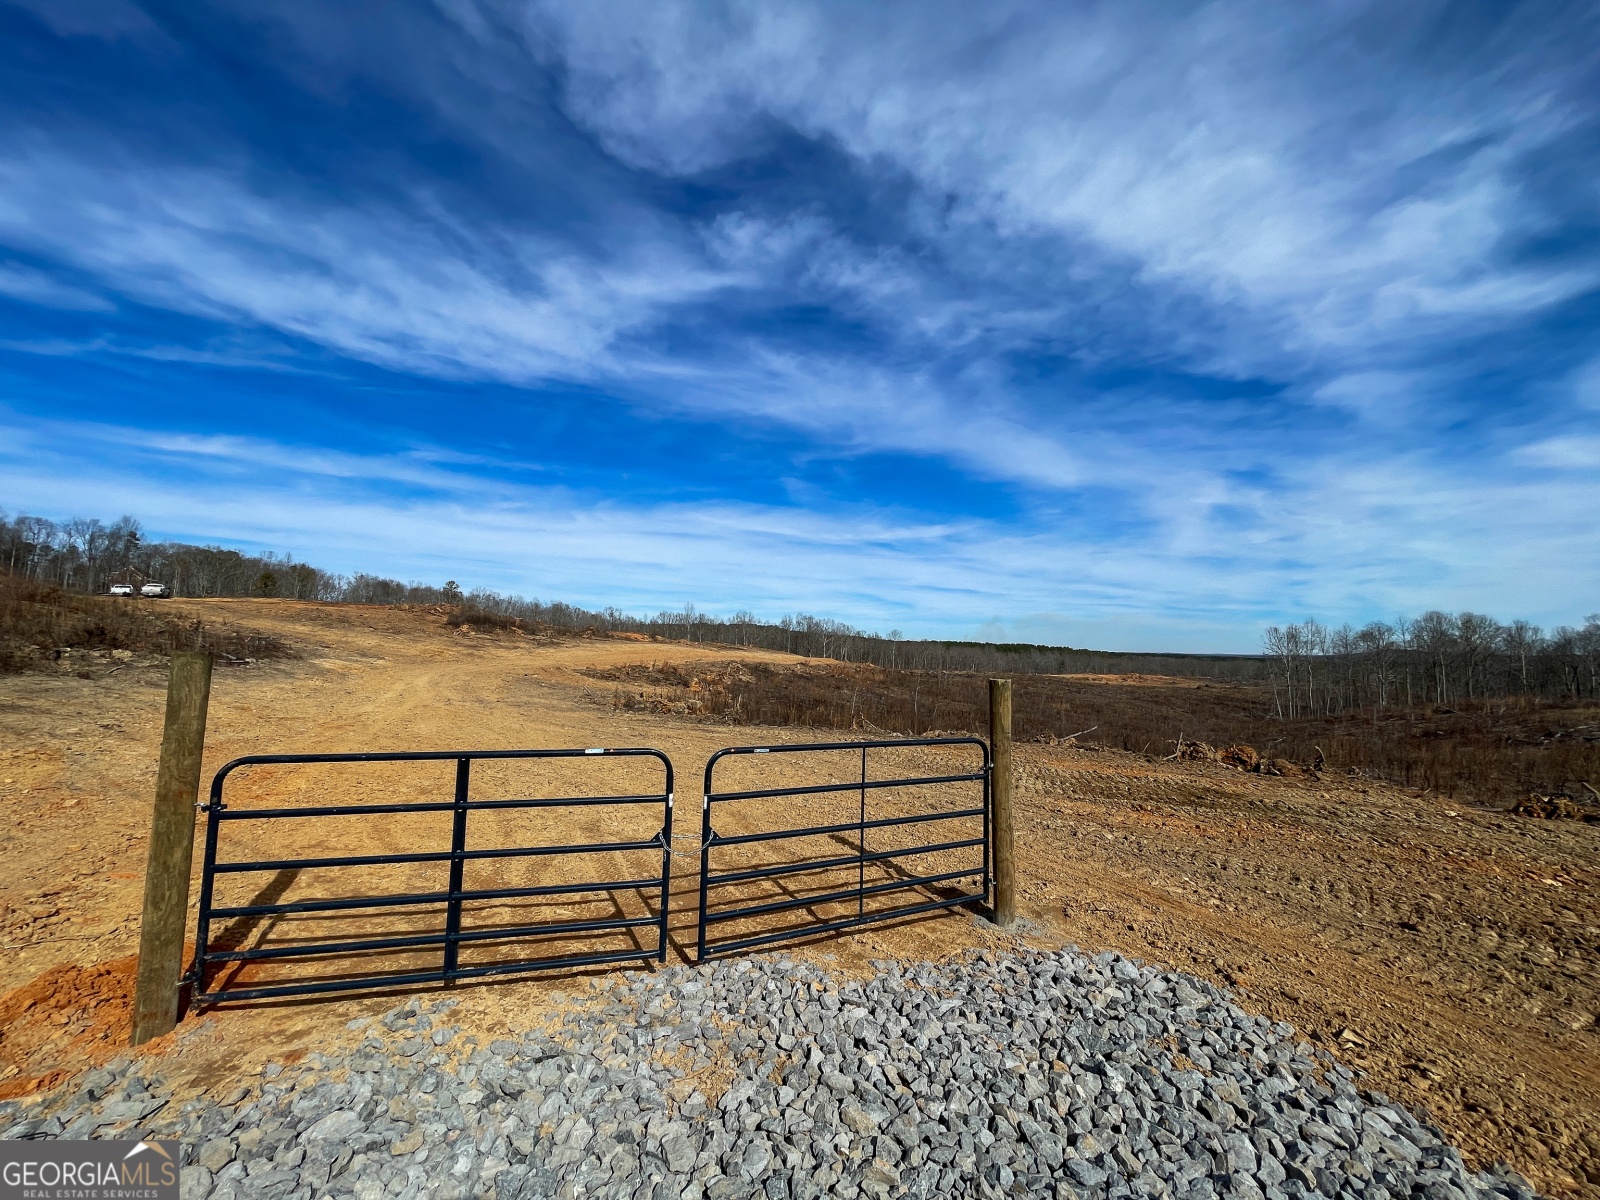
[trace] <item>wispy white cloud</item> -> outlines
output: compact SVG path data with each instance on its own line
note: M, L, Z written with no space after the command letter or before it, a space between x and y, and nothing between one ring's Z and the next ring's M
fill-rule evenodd
M1433 396L1430 377L1422 371L1358 370L1350 373L1338 375L1315 388L1309 396L1314 402L1351 412L1372 425L1390 428L1402 425Z
M1400 336L1413 321L1437 314L1495 316L1529 311L1596 286L1596 268L1515 266L1500 254L1505 239L1536 227L1512 172L1519 156L1571 129L1584 118L1561 90L1571 83L1551 61L1557 31L1534 24L1522 60L1504 56L1401 79L1390 47L1410 33L1379 13L1310 8L1266 14L1255 4L1212 4L1178 13L1165 6L962 9L959 21L931 18L927 9L880 6L844 22L821 6L702 5L686 2L631 5L628 19L583 5L536 5L529 23L564 52L572 106L620 154L655 169L690 175L747 153L772 118L840 143L862 160L897 163L934 195L947 196L947 228L977 221L1082 240L1150 275L1181 281L1223 302L1266 311L1284 344L1306 350Z
M725 282L661 241L622 246L610 260L587 258L533 234L493 228L468 230L438 216L438 206L427 196L411 211L261 195L225 169L155 168L125 160L110 146L98 147L93 162L58 151L36 139L0 148L0 238L74 265L140 302L225 321L244 321L316 342L344 354L399 369L527 381L553 377L591 378L608 372L615 338L668 306L705 294Z
M0 263L0 295L38 305L59 309L94 312L111 312L115 306L103 296L67 283L46 272L13 264Z
M43 308L107 315L103 333L35 327L3 343L29 353L297 371L320 353L408 375L519 386L531 408L568 383L620 398L645 422L710 421L785 437L771 470L880 454L930 464L1004 500L967 519L896 504L891 486L831 492L813 479L793 485L810 510L743 501L735 488L690 504L635 503L622 477L603 499L537 484L542 453L512 437L498 460L435 437L387 454L253 437L16 421L33 452L8 459L13 501L78 511L71 494L115 497L173 531L291 544L353 569L482 571L486 582L596 602L806 606L865 621L958 633L980 620L1133 631L1150 612L1201 633L1266 614L1337 616L1452 604L1548 618L1597 583L1594 367L1565 367L1515 401L1461 363L1482 343L1600 286L1595 256L1552 251L1567 220L1527 166L1594 115L1575 85L1585 41L1514 14L1477 32L1474 52L1429 60L1428 6L1273 9L1231 1L1201 6L865 6L661 3L609 6L464 2L396 12L371 35L319 4L274 12L274 69L319 97L381 93L496 183L475 196L452 174L411 160L391 178L284 166L231 132L198 151L140 144L95 126L65 136L21 112L0 137L0 239L34 266L0 266L0 293ZM116 5L86 6L55 21L67 36L152 37ZM225 334L131 337L108 318L131 309L182 313ZM1499 427L1484 415L1523 405Z
M19 457L31 453L58 455L68 448L85 459L113 460L137 454L151 468L247 469L252 473L274 473L287 477L322 477L332 480L349 480L364 485L395 483L451 494L484 487L475 471L485 466L520 472L535 470L528 463L499 460L480 454L466 454L441 446L419 446L389 453L358 453L314 445L292 445L262 437L174 432L96 422L27 418L0 410L0 419L8 419Z
M1573 471L1600 471L1600 435L1576 435L1550 438L1518 448L1512 456L1515 460L1536 467Z
M940 520L872 503L796 508L725 500L639 503L482 474L424 446L405 454L346 454L255 439L169 436L112 426L72 427L11 416L0 427L0 462L12 495L50 516L78 513L91 495L98 511L139 513L150 527L174 536L285 549L331 570L365 570L407 578L450 578L550 598L652 611L692 601L708 611L816 611L917 634L979 636L998 627L1028 637L1060 636L1109 647L1253 650L1259 624L1309 614L1360 619L1441 605L1523 615L1552 624L1574 620L1579 596L1600 591L1600 572L1586 566L1574 592L1571 559L1553 562L1545 551L1556 544L1576 553L1592 532L1583 513L1600 503L1600 486L1513 476L1471 489L1430 476L1431 503L1395 505L1385 471L1349 465L1296 480L1290 499L1264 503L1244 532L1218 520L1195 519L1176 536L1166 526L1110 544L1070 525L1032 527L974 517ZM1572 514L1553 529L1546 522L1560 496Z
M589 260L503 229L443 230L414 214L304 203L254 194L240 178L218 171L155 171L108 157L93 166L37 148L0 159L0 236L61 258L142 303L278 331L381 365L453 378L485 377L517 383L570 380L620 383L662 409L764 419L848 448L948 456L998 478L1057 488L1084 482L1092 474L1070 447L990 393L981 399L913 367L864 367L856 358L748 341L699 362L628 341L630 333L668 319L673 309L719 292L759 288L764 265L806 253L806 271L847 286L881 308L918 288L916 279L847 255L844 241L818 221L774 228L748 218L719 223L711 232L712 256L698 262L659 240L620 250L617 263ZM105 351L241 365L264 362L260 337L229 347L128 347L103 339L10 344L48 354ZM958 319L911 304L929 336L948 330Z
M1595 412L1600 412L1600 357L1587 362L1575 372L1567 382L1569 386L1571 399L1580 408Z

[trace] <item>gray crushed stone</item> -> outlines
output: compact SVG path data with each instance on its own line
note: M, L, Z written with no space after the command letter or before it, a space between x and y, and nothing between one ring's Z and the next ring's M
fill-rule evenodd
M1073 951L982 954L943 964L880 963L872 980L841 980L778 955L619 976L568 1008L557 1026L487 1043L445 1022L454 1001L410 1001L375 1021L352 1021L350 1050L286 1066L270 1063L250 1086L173 1105L167 1085L124 1060L84 1074L38 1103L0 1103L0 1138L160 1137L184 1142L184 1200L584 1197L673 1200L941 1197L1161 1198L1527 1200L1535 1193L1507 1168L1474 1174L1436 1130L1378 1093L1362 1093L1347 1070L1295 1038L1289 1026L1245 1013L1210 983L1105 954L1093 958Z

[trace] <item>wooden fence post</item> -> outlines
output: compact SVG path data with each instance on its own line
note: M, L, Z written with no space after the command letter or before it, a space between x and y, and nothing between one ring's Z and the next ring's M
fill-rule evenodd
M148 855L132 1026L131 1045L136 1046L172 1030L177 1022L195 821L213 659L208 653L174 653L170 666L165 723Z
M990 716L990 741L993 767L991 782L991 837L995 885L994 908L996 923L1002 927L1011 927L1016 917L1015 894L1014 820L1012 790L1012 682L1008 679L989 679Z

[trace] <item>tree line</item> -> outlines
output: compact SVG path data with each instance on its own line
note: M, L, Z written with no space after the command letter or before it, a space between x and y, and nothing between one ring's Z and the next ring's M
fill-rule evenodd
M452 606L457 623L477 621L567 631L626 632L683 641L728 644L934 674L981 672L1017 674L1156 674L1271 685L1274 710L1283 718L1471 702L1509 695L1600 696L1600 613L1580 628L1562 627L1547 633L1521 620L1504 625L1480 614L1430 612L1413 620L1331 629L1313 620L1266 630L1262 655L1139 654L1037 645L905 638L897 629L883 635L804 612L765 622L746 610L724 618L698 611L694 604L645 616L460 587L453 580L437 586L362 573L341 575L274 553L248 554L221 546L146 540L139 520L127 515L109 523L91 517L57 521L24 514L8 518L0 511L0 564L14 575L77 593L105 592L113 582L164 582L176 597L271 597L355 604Z
M198 597L267 595L301 599L337 599L350 581L273 553L254 555L220 547L146 540L140 521L126 515L108 524L96 518L74 518L60 522L24 514L8 519L0 512L0 564L12 575L80 594L104 593L114 583L164 582L175 595Z
M1371 710L1375 721L1385 712L1414 710L1423 706L1447 708L1523 696L1551 699L1600 697L1600 614L1591 614L1582 627L1562 626L1548 632L1522 619L1504 624L1483 614L1429 611L1416 618L1399 618L1393 623L1375 622L1356 630L1347 624L1335 629L1311 620L1266 630L1263 640L1276 715L1288 719Z
M25 514L8 519L0 512L0 563L10 573L76 593L105 592L113 582L162 582L180 597L271 597L355 604L452 606L457 623L515 624L565 631L630 632L672 640L736 645L938 674L983 671L1024 674L1145 673L1247 680L1264 679L1262 660L1256 656L1158 655L1082 650L1065 647L904 638L898 629L881 636L832 619L801 613L766 622L745 610L724 618L701 612L692 604L642 617L613 607L595 609L478 589L463 591L454 580L438 586L361 573L345 576L271 553L256 555L225 548L146 539L140 521L128 515L109 523L88 517L58 522Z

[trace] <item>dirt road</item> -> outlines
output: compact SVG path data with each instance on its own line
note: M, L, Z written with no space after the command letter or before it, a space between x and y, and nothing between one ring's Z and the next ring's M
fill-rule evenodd
M1452 807L1359 779L1272 779L1214 766L1060 747L1017 747L1023 909L1040 943L1116 949L1211 977L1369 1073L1368 1085L1428 1111L1479 1164L1504 1157L1550 1195L1600 1195L1600 1060L1596 827ZM0 676L0 795L11 818L0 832L5 959L0 962L0 1095L117 1051L124 1025L165 680L159 663L96 661L79 673ZM692 829L702 763L715 748L733 743L809 740L805 730L737 729L674 715L612 709L609 690L579 669L739 656L781 663L786 656L624 640L460 636L421 613L263 601L219 601L189 606L284 637L300 657L217 675L205 769L246 753L514 746L655 745L673 756ZM213 1014L204 1027L186 1026L181 1068L219 1081L286 1047L308 1049L352 1016L382 1010L393 1000L355 998ZM1005 936L962 914L812 945L803 951L849 969L886 954L935 957ZM488 1024L534 1020L569 978L462 988L465 1012ZM294 804L327 790L328 780L262 773L240 797ZM674 953L691 937L695 860L675 860ZM374 775L337 784L347 796L440 789L441 778ZM435 833L374 822L340 836L342 845L395 847ZM271 851L272 836L257 831L239 849ZM331 881L307 877L289 886L327 892ZM729 813L731 831L766 817ZM514 790L525 784L508 774L494 785Z

